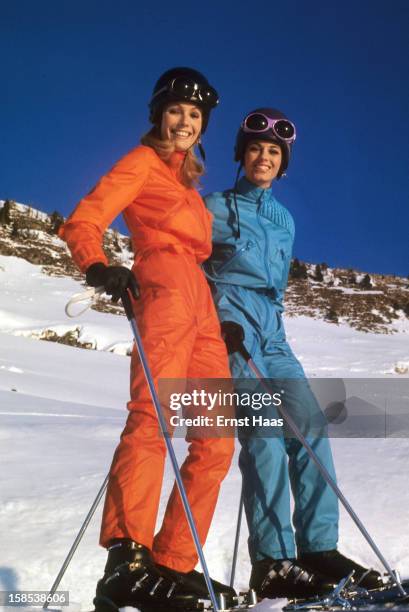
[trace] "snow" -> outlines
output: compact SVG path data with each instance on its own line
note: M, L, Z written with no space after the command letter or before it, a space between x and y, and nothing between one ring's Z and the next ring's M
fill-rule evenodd
M0 257L0 437L1 545L0 590L49 590L76 535L105 477L126 418L129 383L129 357L109 352L114 347L129 347L131 334L126 318L90 310L75 321L66 317L64 307L71 295L85 288L75 280L45 276L39 267L14 257ZM403 577L409 577L409 534L407 530L409 490L405 487L409 439L338 439L331 440L340 487L391 565L400 570ZM409 378L409 352L407 326L391 336L359 332L343 324L335 325L303 316L286 319L288 340L310 377L357 377L402 379ZM212 576L223 581L229 580L241 480L236 457L233 466L224 483L205 550ZM102 575L106 554L98 545L100 505L60 585L60 590L68 590L75 609L89 610L96 583ZM381 569L378 561L345 511L341 509L339 550L363 564ZM67 330L80 325L82 336L94 342L99 350L85 350L54 343L36 341L32 336L45 329ZM235 586L246 590L250 571L246 542L248 528L243 524ZM159 518L160 522L174 479L167 463ZM186 451L185 441L179 438L174 441L178 461L182 461ZM281 609L284 601L266 602L257 607L261 610Z
M124 354L131 344L128 324L125 318L89 310L78 319L71 319L64 313L64 307L73 294L82 292L86 289L80 283L69 278L54 278L42 273L41 268L17 257L0 257L0 283L3 298L0 304L1 331L16 335L37 338L47 329L56 331L61 335L80 326L79 339L83 342L94 342L97 349L113 351L118 344L120 354Z
M392 326L394 330L399 332L402 333L409 333L409 320L408 318L402 310L396 311L397 315L398 313L398 318L393 320Z
M335 283L333 287L328 287L328 289L340 292L345 294L349 294L370 295L383 295L384 293L383 291L377 290L364 290L360 289L348 288L338 286L337 287Z

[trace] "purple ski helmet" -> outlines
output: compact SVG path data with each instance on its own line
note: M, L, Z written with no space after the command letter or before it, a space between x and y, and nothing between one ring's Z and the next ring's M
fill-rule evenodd
M295 127L281 111L271 108L257 108L246 115L238 131L235 144L234 153L234 159L242 164L244 160L244 156L247 144L253 140L263 140L276 143L280 146L282 153L282 162L279 171L277 175L277 179L281 178L289 164L291 153L291 148L296 136Z

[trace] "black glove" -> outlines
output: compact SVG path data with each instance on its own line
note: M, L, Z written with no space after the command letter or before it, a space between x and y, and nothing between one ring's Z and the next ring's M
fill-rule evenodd
M242 346L245 336L244 330L242 326L236 322L230 321L223 321L221 325L222 336L227 348L228 353L229 355L240 350Z
M90 265L86 272L86 281L88 285L95 287L103 286L106 293L112 296L112 301L117 302L125 290L128 288L135 299L139 298L140 293L138 284L131 270L123 266L107 266L101 262Z

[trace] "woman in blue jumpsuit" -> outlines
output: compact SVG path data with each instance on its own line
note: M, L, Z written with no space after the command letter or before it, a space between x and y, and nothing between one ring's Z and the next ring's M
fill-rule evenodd
M276 391L285 391L285 408L295 419L317 455L335 480L335 474L331 451L319 405L309 386L302 367L287 343L282 319L283 297L287 283L295 231L293 218L287 209L276 200L272 193L271 183L282 176L288 165L296 128L281 112L267 107L250 112L244 119L236 138L235 157L246 174L236 182L234 189L213 193L205 197L206 205L214 215L212 256L205 264L230 357L230 365L237 392L247 390L254 375L237 349L243 341L257 367L271 384L277 381ZM249 528L249 552L253 568L250 583L261 597L309 596L326 592L343 577L354 570L357 579L363 577L361 585L371 588L379 586L379 573L372 571L364 576L367 570L340 554L337 549L339 515L337 498L325 481L299 441L286 432L272 434L269 427L244 427L239 430L241 450L239 463L243 478L244 505ZM264 417L280 417L272 406L263 410ZM290 502L290 486L294 497L294 513L291 521ZM251 415L251 408L238 408L239 416Z

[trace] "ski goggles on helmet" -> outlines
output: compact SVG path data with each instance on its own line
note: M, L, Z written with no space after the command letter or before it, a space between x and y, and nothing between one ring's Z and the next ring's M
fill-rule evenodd
M273 119L261 113L252 113L245 118L242 124L242 129L244 133L261 134L271 130L277 138L284 141L289 144L293 143L296 138L296 132L295 125L287 119Z
M177 77L172 80L165 86L157 91L152 98L152 100L157 96L165 92L174 94L174 96L183 100L192 101L198 101L211 108L215 107L219 102L219 98L216 90L209 85L201 85L192 80L181 77Z

